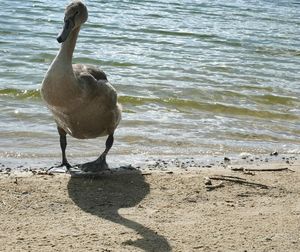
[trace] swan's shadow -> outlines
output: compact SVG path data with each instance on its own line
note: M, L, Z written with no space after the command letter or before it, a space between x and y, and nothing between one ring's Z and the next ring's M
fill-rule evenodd
M150 191L149 184L145 182L143 175L138 170L128 172L116 172L112 174L104 174L96 178L71 177L68 184L68 192L71 199L84 211L119 224L131 229L140 234L142 238L135 241L129 240L123 244L139 247L145 251L171 251L170 245L166 239L152 230L146 227L141 224L123 217L118 212L119 209L133 207L139 203Z

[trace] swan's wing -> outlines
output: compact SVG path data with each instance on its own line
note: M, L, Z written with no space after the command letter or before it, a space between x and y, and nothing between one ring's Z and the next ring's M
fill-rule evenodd
M96 80L102 80L107 81L107 77L105 73L101 69L96 66L92 65L74 64L73 66L73 70L76 76L81 76L79 75L86 73L84 74L89 74L93 76Z
M115 106L117 102L117 95L116 91L108 81L106 75L102 70L95 66L90 65L74 64L73 69L76 79L77 79L83 93L82 96L91 99L97 98L101 103L105 104L110 107L111 106Z
M90 73L96 80L106 80L107 82L107 77L105 73L99 68L95 66L91 65L85 65L86 71Z

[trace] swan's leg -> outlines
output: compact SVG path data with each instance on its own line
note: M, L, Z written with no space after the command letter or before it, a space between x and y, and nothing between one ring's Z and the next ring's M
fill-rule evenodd
M92 162L90 162L80 165L79 166L80 169L85 172L96 172L104 170L109 169L109 168L106 162L106 156L112 146L114 141L114 137L113 134L110 134L107 139L106 142L106 147L104 151L100 156L99 158Z
M69 171L69 168L71 168L71 166L68 162L66 156L66 148L67 144L66 133L63 128L57 127L60 138L60 145L62 153L62 162L60 166L57 167L61 167L65 166Z
M114 137L112 133L111 135L109 135L106 141L106 147L104 151L100 156L95 162L102 163L103 163L108 167L106 163L106 156L109 151L110 150L112 146L114 141Z

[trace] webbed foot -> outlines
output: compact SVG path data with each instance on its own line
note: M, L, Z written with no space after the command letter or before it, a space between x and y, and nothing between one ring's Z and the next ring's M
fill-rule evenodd
M72 166L67 162L63 162L59 165L58 165L51 167L48 169L47 168L47 172L48 172L53 169L61 168L65 168L64 167L66 168L66 173L69 172L69 171ZM57 169L59 170L61 169Z
M92 162L88 162L83 164L77 165L78 168L84 172L88 172L95 173L101 172L107 170L109 170L109 167L106 162L105 158L100 157L100 158Z
M72 167L68 162L66 162L61 164L57 166L56 167L56 168L65 167L66 167L67 171L68 170Z
M114 139L113 134L113 133L109 135L106 141L106 147L104 151L96 161L95 159L95 161L77 165L75 167L79 169L81 171L85 173L93 173L94 175L98 173L99 174L105 171L106 170L110 170L106 162L106 156L113 144Z

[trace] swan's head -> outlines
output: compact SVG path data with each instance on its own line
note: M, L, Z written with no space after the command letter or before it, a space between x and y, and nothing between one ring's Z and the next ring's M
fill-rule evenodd
M75 0L77 1L73 1L66 7L64 21L64 26L62 31L57 38L57 41L60 43L64 42L68 37L72 30L79 27L84 23L87 21L88 16L88 12L86 7L81 1Z

